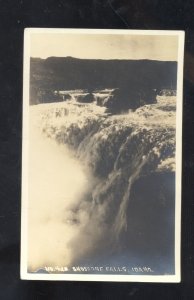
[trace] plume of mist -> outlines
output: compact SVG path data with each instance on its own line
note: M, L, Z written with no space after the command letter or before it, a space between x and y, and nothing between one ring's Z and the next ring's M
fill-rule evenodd
M30 135L29 156L29 194L28 217L28 265L30 270L35 270L40 267L61 265L66 266L70 264L74 258L76 249L72 249L71 240L77 237L82 229L88 221L89 215L89 209L90 203L84 202L84 209L80 205L81 200L91 187L92 181L92 177L86 174L79 161L73 158L69 150L63 146L59 146L54 142L44 137L33 126ZM83 248L84 242L80 244L79 249Z
M88 105L79 105L73 101L65 103L55 103L31 107L29 157L29 177L28 226L28 267L30 271L34 271L45 266L62 266L67 267L86 259L90 260L105 253L110 256L119 245L120 235L127 230L127 210L131 195L131 190L134 183L140 176L156 172L174 171L175 119L175 98L166 100L160 97L157 104L146 105L132 113L107 117L103 107L100 107L93 103ZM45 133L41 135L41 129Z

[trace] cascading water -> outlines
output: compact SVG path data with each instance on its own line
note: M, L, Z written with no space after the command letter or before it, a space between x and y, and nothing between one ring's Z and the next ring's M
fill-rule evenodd
M110 254L112 250L115 254L118 248L126 248L123 238L124 234L130 240L128 224L129 220L130 202L134 202L134 189L137 183L153 175L174 174L175 130L175 116L174 112L175 102L175 97L161 97L156 104L148 105L128 114L113 116L107 115L104 107L98 107L95 103L87 104L78 103L71 101L63 103L45 104L31 107L32 120L38 115L36 123L45 136L55 140L59 144L66 148L63 153L59 151L60 146L56 144L53 153L44 158L47 163L53 178L57 182L63 181L63 184L53 187L59 190L60 195L57 199L55 194L43 197L41 193L42 184L35 182L37 192L31 200L33 211L37 209L39 202L34 202L35 197L40 203L44 203L44 207L40 209L45 211L44 216L40 215L41 223L44 229L39 235L39 244L48 228L54 233L54 219L58 219L57 235L51 243L46 244L42 243L41 252L45 258L30 256L29 260L33 270L47 263L53 264L70 265L90 257L95 258L106 252ZM44 142L43 156L42 157L39 148L36 152L41 159L51 149L51 140ZM37 224L35 228L33 224L32 243L38 245L34 241L38 225L37 218L32 221ZM50 255L52 242L55 248L60 244L59 250L56 255ZM68 192L71 196L67 202L59 200L60 196L64 197ZM170 110L164 108L168 106L174 107ZM79 181L75 180L79 172ZM33 261L39 262L34 266ZM55 168L58 163L59 170ZM147 190L152 189L148 185ZM54 159L56 155L58 162ZM51 187L47 186L49 192Z

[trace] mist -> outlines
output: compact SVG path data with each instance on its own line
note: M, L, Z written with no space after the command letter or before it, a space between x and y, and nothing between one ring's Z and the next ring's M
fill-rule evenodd
M76 238L79 234L84 225L88 222L89 214L88 203L83 210L80 206L80 200L90 191L92 177L88 178L89 175L79 161L75 159L65 145L59 145L55 142L43 136L35 126L31 126L29 152L29 195L28 218L29 237L28 244L28 261L29 269L34 271L41 266L52 266L61 265L66 266L70 264L74 258L74 252L71 244L71 240Z
M132 113L107 117L103 107L99 107L94 103L81 106L73 100L67 102L35 105L30 107L30 120L28 181L29 179L28 222L28 272L35 272L46 267L66 267L70 270L77 265L90 266L110 264L114 259L114 265L124 264L132 267L135 261L154 266L155 272L163 272L163 259L169 259L169 272L173 272L173 264L174 250L173 246L174 226L174 180L174 161L175 139L174 123L175 109L175 96L168 99L160 97L157 104L143 107ZM149 111L149 119L145 117Z

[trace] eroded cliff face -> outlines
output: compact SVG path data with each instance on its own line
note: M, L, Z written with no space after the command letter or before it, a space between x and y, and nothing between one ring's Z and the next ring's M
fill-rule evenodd
M70 265L90 258L99 262L102 255L105 260L124 251L127 256L142 255L153 261L158 261L158 272L162 270L162 258L166 257L171 260L168 271L173 273L173 255L174 225L173 221L175 189L174 177L175 171L175 122L176 98L172 96L157 97L157 103L143 106L134 112L130 111L124 114L116 115L111 115L106 112L104 107L98 106L94 103L83 104L72 100L67 102L50 104L41 104L30 108L32 119L36 120L36 125L43 134L62 145L66 145L72 154L82 165L88 177L89 188L80 196L78 201L69 208L70 213L65 215L63 221L79 229L69 242L69 247L74 254L69 262ZM83 223L82 214L87 215ZM83 246L77 247L80 242Z

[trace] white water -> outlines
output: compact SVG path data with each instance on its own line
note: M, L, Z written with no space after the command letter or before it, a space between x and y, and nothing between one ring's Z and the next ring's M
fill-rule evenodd
M76 214L76 220L72 209L78 205L81 198L89 187L89 182L80 162L74 159L70 152L65 146L61 146L50 140L42 135L36 127L32 123L30 127L29 164L29 201L28 218L29 222L28 247L28 265L31 270L35 270L40 267L61 265L65 266L69 264L73 258L74 254L68 245L72 238L76 236L87 221L88 216L86 211L80 210Z
M159 106L163 106L163 102L156 105L145 106L133 113L105 118L104 107L100 107L93 104L84 105L73 102L47 104L31 107L31 119L33 123L30 128L29 186L29 239L28 243L29 249L29 258L28 263L29 269L33 271L43 266L68 266L85 257L96 254L107 247L106 251L110 254L112 241L118 244L120 233L127 230L127 208L129 203L132 186L141 174L143 167L147 164L146 174L156 170L173 169L174 159L173 149L174 141L174 111L159 110ZM81 161L90 166L91 172L97 176L98 180L93 177L82 165ZM74 153L70 152L64 143L72 147ZM169 149L162 157L163 149ZM45 135L41 135L41 130L45 131ZM165 115L165 122L160 121ZM46 135L53 138L49 140ZM61 142L60 146L56 141ZM40 125L41 129L36 126Z

